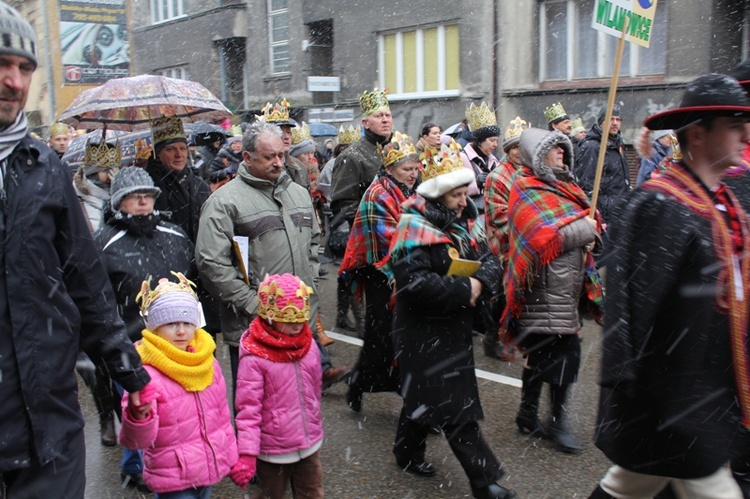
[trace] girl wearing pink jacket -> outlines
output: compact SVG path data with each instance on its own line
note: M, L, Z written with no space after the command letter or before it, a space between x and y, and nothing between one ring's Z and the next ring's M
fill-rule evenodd
M144 480L158 499L210 498L212 486L228 474L238 458L237 444L231 423L225 383L219 364L214 358L215 342L208 333L198 327L200 319L198 299L193 289L194 285L180 273L172 273L179 279L177 284L162 278L152 292L149 281L145 281L138 296L147 327L143 332L143 340L135 345L152 380L140 393L140 405L130 404L127 392L122 399L123 413L120 442L129 449L144 449Z
M235 406L240 458L229 476L242 489L256 473L265 498L282 499L291 482L296 499L323 499L322 468L319 452L323 438L321 407L322 375L318 348L312 346L312 333L307 323L310 318L309 297L313 290L292 274L266 276L258 289L258 314L240 340L240 357L237 380Z

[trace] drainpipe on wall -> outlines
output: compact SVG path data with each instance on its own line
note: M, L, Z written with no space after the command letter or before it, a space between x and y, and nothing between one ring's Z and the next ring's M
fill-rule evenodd
M492 33L492 48L491 52L492 56L492 106L493 110L497 110L499 105L498 100L498 62L497 58L498 54L499 39L498 6L498 0L493 0Z
M226 51L224 43L219 43L220 81L221 94L220 98L222 102L226 105L227 100L226 81L227 81L226 74Z
M49 109L48 109L50 124L56 119L56 97L55 76L53 73L51 57L51 45L49 37L50 30L48 25L47 10L49 0L41 0L40 3L42 14L42 19L44 36L45 52L45 68L47 75L47 86L49 98L48 101L49 105Z

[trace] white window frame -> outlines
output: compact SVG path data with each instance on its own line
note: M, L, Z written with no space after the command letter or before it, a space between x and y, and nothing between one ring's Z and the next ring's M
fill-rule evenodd
M386 88L385 59L385 35L396 35L396 73L397 89L389 89L388 100L403 100L419 98L436 98L460 96L460 89L446 89L445 56L445 27L454 26L455 23L450 24L406 30L394 33L390 32L378 34L378 79L380 88ZM437 27L438 75L438 91L424 91L424 50L423 43L424 29L431 29ZM404 92L403 49L403 34L415 32L417 83L417 92Z
M578 0L545 0L539 3L539 81L568 81L603 78L608 78L612 70L612 61L607 61L606 44L611 35L599 31L595 32L597 37L596 75L575 76L576 58L576 29L581 22L590 23L592 18L588 16L584 19L578 19L576 5ZM545 26L547 25L545 5L556 1L564 2L566 6L566 33L568 52L566 56L566 74L564 80L554 79L547 79L546 63L547 41ZM632 43L626 43L624 48L623 57L629 52L629 65L620 67L620 76L633 77L666 74L666 62L665 64L664 73L652 73L644 74L640 72L640 50L646 50Z
M156 74L162 76L172 78L185 80L189 80L189 73L186 65L176 67L161 69L155 71Z
M289 31L289 13L288 2L286 8L274 10L272 8L273 0L267 0L268 18L267 17L268 29L269 55L269 65L271 69L271 73L275 75L285 75L291 73L291 62L290 41L288 37L286 40L273 40L273 17L286 16L288 29ZM281 70L277 70L274 61L274 48L282 47L286 45L289 57L286 69Z
M184 0L167 0L167 12L164 12L163 0L150 0L150 8L152 24L158 24L182 17L185 17L184 6Z

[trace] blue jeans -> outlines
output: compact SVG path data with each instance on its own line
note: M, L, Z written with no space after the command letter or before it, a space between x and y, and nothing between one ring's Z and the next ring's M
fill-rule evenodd
M142 450L132 450L125 448L123 450L123 455L120 464L123 473L130 475L141 473L143 472ZM121 399L125 390L115 381L115 385Z
M204 487L193 488L180 491L163 493L154 493L154 499L209 499L211 495L212 486L202 486Z

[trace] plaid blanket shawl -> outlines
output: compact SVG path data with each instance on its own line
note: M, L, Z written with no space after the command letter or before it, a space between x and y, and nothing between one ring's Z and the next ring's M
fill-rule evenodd
M391 242L389 255L379 264L382 271L392 280L393 274L391 266L391 258L407 258L412 250L419 247L441 244L449 245L457 249L461 258L476 259L481 252L481 245L486 239L482 225L478 220L476 207L472 204L465 210L466 216L466 227L456 219L445 227L441 229L429 220L427 201L422 197L418 195L407 200L403 205L403 213L399 221L396 232Z
M728 315L736 384L745 428L750 428L750 362L747 349L747 333L750 316L746 297L738 296L738 289L746 295L750 289L750 228L748 227L747 216L731 189L726 189L731 202L737 210L741 224L744 243L744 250L738 261L740 271L736 273L732 271L734 267L734 256L729 226L723 214L717 209L711 196L689 171L681 163L671 163L664 174L643 184L643 188L660 192L686 207L697 215L711 222L713 247L720 265L720 270L717 284L716 307ZM735 282L738 276L742 282Z
M547 183L534 176L530 168L524 167L512 186L509 198L509 251L507 264L506 307L501 318L501 337L506 330L513 334L509 327L512 318L518 317L521 313L525 293L532 288L534 277L540 269L551 262L563 252L563 242L560 230L563 226L588 215L590 206L589 200L581 188L574 182L555 181ZM602 315L602 297L601 282L592 254L587 252L585 266L585 294L580 305L600 320Z
M378 267L382 260L386 257L402 211L401 205L407 198L401 189L392 178L386 175L380 175L365 192L357 210L339 273L345 280L350 281L354 279L354 270L370 265Z

